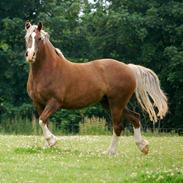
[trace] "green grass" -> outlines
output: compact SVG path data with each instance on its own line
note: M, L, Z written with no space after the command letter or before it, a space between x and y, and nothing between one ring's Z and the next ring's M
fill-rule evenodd
M47 149L42 149L43 138L39 136L22 136L0 135L0 183L11 183L15 182L20 183L40 183L44 182L63 183L109 183L121 183L125 182L129 183L138 182L136 183L146 182L150 183L159 182L179 183L183 182L183 137L173 136L165 137L147 137L150 143L150 151L149 155L145 156L139 152L131 136L127 137L121 137L117 155L113 157L102 154L107 148L111 140L111 136L69 136L59 137L59 141L55 148Z

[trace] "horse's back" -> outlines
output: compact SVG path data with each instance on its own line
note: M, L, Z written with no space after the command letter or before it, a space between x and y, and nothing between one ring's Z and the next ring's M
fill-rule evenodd
M128 83L133 82L134 84L135 80L134 75L128 65L122 62L112 59L97 59L99 60L95 60L85 63L79 63L81 64L75 63L70 63L72 67L70 69L70 73L71 73L70 77L74 76L73 80L79 79L83 79L86 81L90 82L94 81L96 84L99 83L99 85L105 84L106 85L113 85L115 84L119 86L122 84L124 84L127 82L126 86L124 87L128 87Z
M135 77L132 70L131 69L128 65L122 62L112 59L102 59L98 60L92 61L95 66L95 67L99 72L104 74L105 75L105 79L109 82L111 82L115 84L120 85L120 83L135 83ZM126 86L127 88L128 84Z
M93 61L93 63L95 66L96 70L101 74L104 79L107 86L107 91L106 95L109 97L116 97L118 94L120 97L127 96L131 96L134 92L136 86L136 82L135 77L132 70L130 69L128 65L122 62L116 61L118 60L108 59L100 59L102 60L97 60Z

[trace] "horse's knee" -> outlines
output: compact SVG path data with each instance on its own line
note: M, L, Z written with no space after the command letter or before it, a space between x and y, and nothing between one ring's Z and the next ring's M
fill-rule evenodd
M115 134L117 135L115 136L120 136L123 129L121 125L113 125L113 129Z

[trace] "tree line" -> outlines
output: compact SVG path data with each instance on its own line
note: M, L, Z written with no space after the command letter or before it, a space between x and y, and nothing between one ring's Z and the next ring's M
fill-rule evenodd
M0 0L0 119L13 118L18 115L24 117L31 117L34 110L30 100L27 95L26 88L29 67L25 60L25 35L24 24L26 20L30 20L34 24L40 21L43 22L44 28L50 35L50 39L54 46L60 48L66 58L74 62L87 62L91 60L102 58L112 58L127 63L132 63L142 65L151 69L157 73L161 82L161 86L167 95L169 100L169 112L165 119L157 125L164 128L183 128L182 118L183 116L183 19L183 2L180 0L129 0L93 0L92 2L87 0L72 0L68 1L62 0L41 0L37 1L27 0L23 2L19 0L10 1ZM69 131L73 130L73 125L76 133L78 129L78 124L85 116L89 117L93 116L104 117L110 122L110 117L99 104L80 110L62 110L52 117L53 121L58 123ZM152 125L149 121L147 115L142 112L136 101L132 99L129 104L129 108L141 113L142 122L144 126L150 127Z

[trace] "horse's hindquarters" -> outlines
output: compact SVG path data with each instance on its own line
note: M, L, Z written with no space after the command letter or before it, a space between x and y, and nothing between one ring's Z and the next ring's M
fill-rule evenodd
M112 99L117 102L122 102L127 104L128 102L128 101L133 94L136 87L136 81L133 73L126 64L115 61L114 61L110 64L110 68L109 65L106 69L106 76L108 84L108 89L107 94L108 98Z

